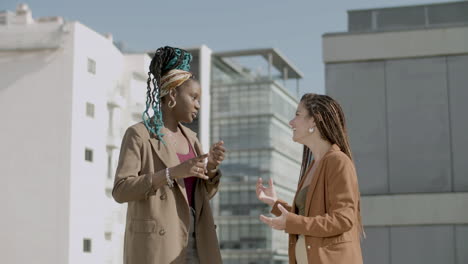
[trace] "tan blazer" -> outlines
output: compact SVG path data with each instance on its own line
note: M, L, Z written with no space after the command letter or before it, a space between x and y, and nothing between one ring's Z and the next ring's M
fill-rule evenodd
M144 124L139 123L128 128L123 138L121 150L112 193L115 200L120 203L128 202L124 246L124 264L150 264L185 263L185 253L188 240L189 220L189 207L183 179L178 180L173 188L168 188L166 180L158 182L152 182L152 174L168 167L176 166L180 163L174 148L170 144L165 145L149 134ZM196 236L197 247L200 263L222 263L212 214L209 201L217 192L221 173L218 172L216 176L208 180L197 180L194 198L196 217ZM194 132L180 124L182 130L198 155L202 154L201 146Z
M272 213L278 216L282 213L277 207L280 202L289 212L285 230L289 235L289 263L296 263L295 248L298 234L305 235L305 240L308 263L319 264L359 264L363 263L360 244L361 223L360 212L360 197L356 172L353 163L340 149L337 145L333 145L318 164L313 176L306 198L306 207L305 216L297 215L295 205L290 206L286 202L278 200L273 207ZM301 179L297 190L301 190L304 179Z

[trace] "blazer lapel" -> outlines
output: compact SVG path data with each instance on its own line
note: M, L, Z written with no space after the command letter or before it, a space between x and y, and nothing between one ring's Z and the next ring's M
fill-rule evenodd
M153 149L164 164L168 168L176 166L180 163L179 159L175 150L173 147L167 144L168 140L167 135L164 135L163 140L167 143L165 144L153 137L149 139ZM180 190L184 198L187 205L188 205L188 200L185 188L185 184L183 179L176 179L176 185Z
M312 196L318 181L322 174L321 172L323 165L323 161L326 157L329 154L334 151L339 150L340 150L338 146L334 143L331 147L318 163L317 167L314 172L313 178L308 190L306 202L306 210L305 215L309 217L310 208L310 204L312 200Z
M199 219L202 209L204 202L203 204L203 199L202 192L199 190L202 179L197 178L195 186L194 195L195 212L196 218L194 219ZM203 154L201 147L196 138L196 133L193 132L184 126L180 125L182 126L180 126L183 132L186 136L190 144L194 150L196 156Z

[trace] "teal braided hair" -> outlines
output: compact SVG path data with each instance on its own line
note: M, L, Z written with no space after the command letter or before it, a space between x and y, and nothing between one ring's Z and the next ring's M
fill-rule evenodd
M149 67L147 83L147 89L146 108L142 115L143 122L150 133L155 136L164 143L162 138L164 135L161 131L162 127L164 126L162 112L162 107L160 95L160 81L164 74L173 69L178 69L186 71L190 71L190 63L192 59L192 55L188 52L182 49L165 46L156 50ZM151 118L148 112L150 108L153 110L153 115ZM151 84L153 85L153 89L151 89Z

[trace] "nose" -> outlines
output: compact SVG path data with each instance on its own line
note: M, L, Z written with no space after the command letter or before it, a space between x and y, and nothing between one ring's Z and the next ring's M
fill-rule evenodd
M293 119L289 121L289 124L291 128L293 125Z
M200 103L197 99L195 102L195 107L197 111L200 109Z

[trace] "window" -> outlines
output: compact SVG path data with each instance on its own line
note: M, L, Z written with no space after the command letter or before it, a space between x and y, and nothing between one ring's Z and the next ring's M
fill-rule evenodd
M93 150L88 148L86 148L85 151L85 160L91 162L93 161Z
M108 149L107 171L107 177L108 179L112 179L113 175L113 163L112 165L113 158L112 154L113 150L112 149Z
M94 104L87 102L86 105L86 115L89 117L94 118L95 107Z
M87 64L87 68L88 72L94 75L96 74L96 62L92 59L88 58Z
M84 240L83 238L83 252L90 253L92 248L91 241L91 239L89 239L85 238Z
M109 241L112 240L112 232L106 232L104 233L105 239L105 240Z

